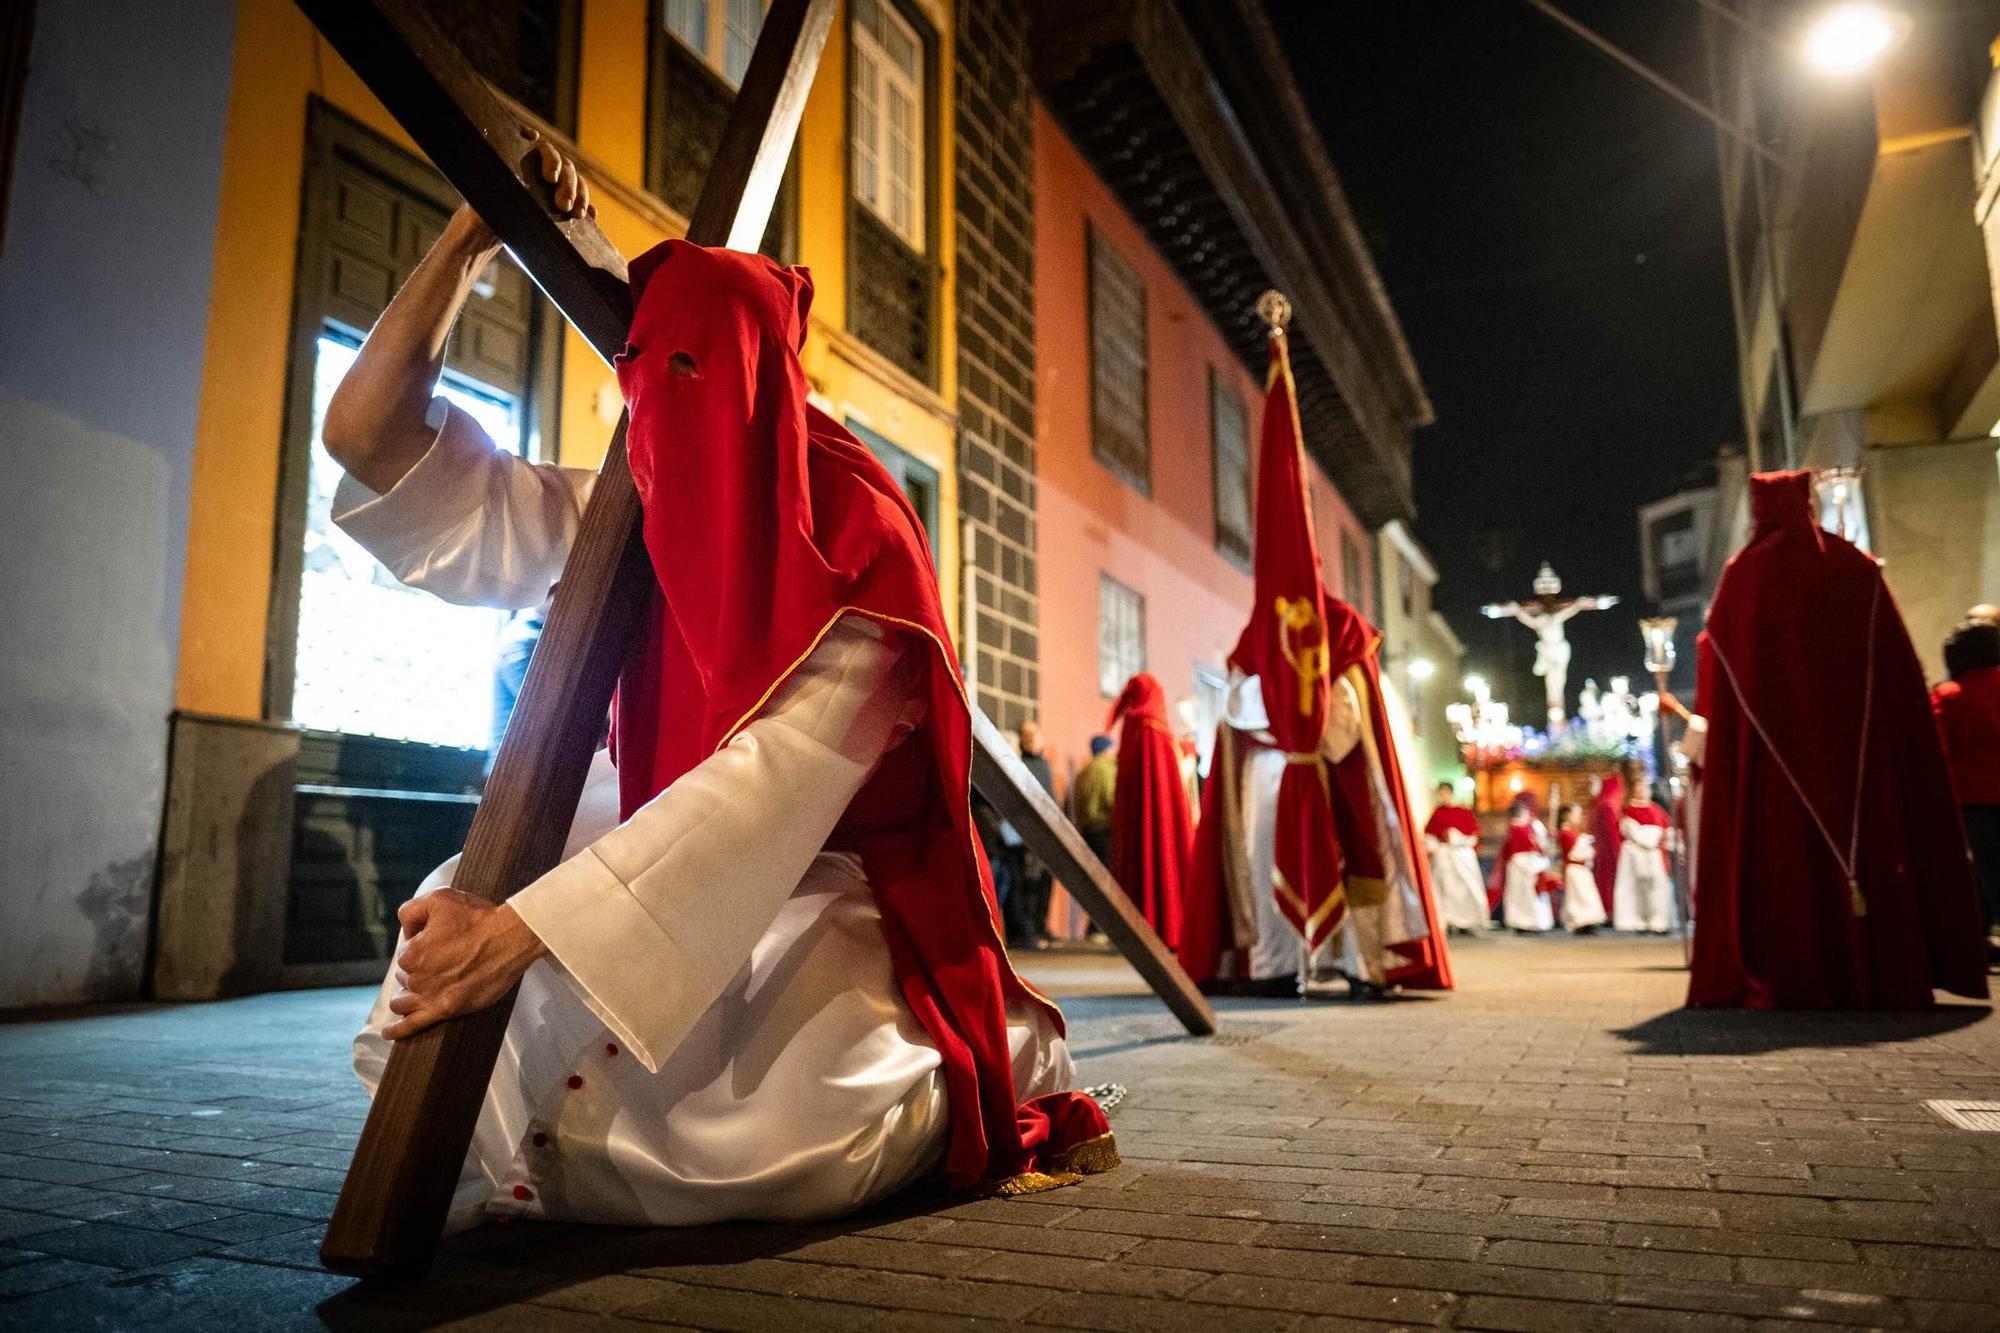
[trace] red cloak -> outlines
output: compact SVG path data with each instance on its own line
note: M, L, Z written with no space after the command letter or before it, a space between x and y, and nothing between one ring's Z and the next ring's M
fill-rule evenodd
M1593 823L1592 828L1597 850L1593 871L1602 902L1609 904L1614 900L1617 868L1622 849L1621 811L1623 807L1624 781L1622 776L1616 773L1604 777L1592 811Z
M1180 938L1183 888L1194 831L1180 771L1178 746L1168 724L1167 704L1163 688L1149 673L1132 676L1112 708L1106 728L1120 727L1112 829L1112 873L1166 945L1173 948Z
M636 311L630 342L616 364L629 409L628 456L643 509L644 540L658 586L642 636L621 675L614 735L625 816L718 749L753 718L842 615L863 615L901 632L926 662L926 722L881 762L829 842L859 854L881 910L884 934L904 999L939 1051L951 1109L944 1173L954 1186L1014 1182L1017 1189L1061 1183L1048 1175L1101 1168L1116 1161L1107 1125L1094 1101L1073 1092L1017 1103L1005 1015L1009 1000L1042 1006L1061 1031L1060 1013L1013 974L1000 939L991 876L969 821L970 720L923 529L896 484L862 444L810 405L799 359L813 287L805 270L671 240L630 265Z
M1444 842L1446 833L1454 832L1477 839L1480 832L1476 814L1469 808L1452 805L1440 805L1434 809L1425 826L1424 833L1428 836Z
M1874 559L1816 525L1810 506L1811 476L1801 471L1752 477L1753 538L1724 570L1698 644L1698 712L1708 719L1696 881L1699 886L1689 1004L1759 1008L1925 1008L1935 987L1976 998L1987 995L1983 934L1966 847L1915 653Z

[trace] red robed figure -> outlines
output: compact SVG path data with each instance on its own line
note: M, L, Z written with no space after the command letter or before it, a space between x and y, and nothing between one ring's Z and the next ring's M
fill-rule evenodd
M1115 1160L1104 1116L1093 1101L1075 1092L1016 1102L1005 1011L1009 1000L1043 1006L1060 1031L1060 1014L1013 973L1001 942L990 873L969 821L970 719L923 528L893 479L854 437L810 405L799 359L813 287L806 270L675 240L657 247L630 265L636 310L629 344L616 365L630 411L628 450L658 592L619 686L614 736L625 816L725 744L779 689L842 615L866 616L900 633L925 664L927 720L885 757L829 841L860 856L883 916L883 932L904 999L941 1054L951 1114L944 1174L955 1185L1046 1186L1052 1174L1100 1168Z
M1920 665L1875 559L1814 522L1810 473L1799 471L1752 476L1753 538L1724 570L1698 644L1698 712L1707 718L1690 1004L1758 1008L1925 1008L1938 988L1977 998L1987 995L1983 931L1964 837L1929 708Z
M1274 889L1285 919L1314 947L1342 924L1346 905L1340 848L1320 753L1328 717L1332 657L1320 560L1306 492L1302 439L1285 337L1275 333L1270 340L1270 361L1261 427L1255 518L1253 606L1251 616L1228 660L1233 667L1259 677L1270 732L1289 759L1277 793Z
M1612 773L1604 777L1592 809L1596 855L1593 870L1602 901L1608 909L1614 900L1617 870L1622 851L1622 814L1624 807L1624 780L1622 774Z
M1169 727L1165 692L1154 676L1140 672L1127 683L1110 712L1107 728L1119 728L1112 834L1112 874L1166 945L1174 947L1180 938L1183 888L1192 841L1192 824L1179 765L1179 748Z

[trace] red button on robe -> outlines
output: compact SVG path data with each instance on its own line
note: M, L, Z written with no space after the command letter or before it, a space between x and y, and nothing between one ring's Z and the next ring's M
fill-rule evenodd
M1179 750L1168 724L1166 698L1159 681L1146 672L1129 679L1113 707L1107 726L1120 728L1112 826L1112 874L1168 948L1177 946L1181 934L1183 886L1192 845L1193 827L1179 764Z
M1983 932L1966 848L1916 655L1875 560L1814 522L1809 472L1760 474L1752 478L1753 539L1724 569L1699 646L1698 712L1708 719L1700 825L1691 1004L1759 1008L1924 1008L1937 988L1972 997L1986 997Z
M939 1051L951 1111L944 1175L960 1187L1094 1167L1115 1160L1103 1112L1080 1092L1016 1102L1006 1019L1008 1001L1043 1007L1058 1033L1062 1016L1014 974L1001 943L990 873L969 821L970 720L924 530L899 487L863 444L810 404L800 360L812 290L809 274L760 257L669 240L630 265L636 316L618 373L630 411L628 448L657 595L619 687L614 736L625 817L721 747L754 718L843 614L867 617L908 635L924 657L926 722L884 758L837 828L832 843L858 854L883 916L883 934L904 1001Z

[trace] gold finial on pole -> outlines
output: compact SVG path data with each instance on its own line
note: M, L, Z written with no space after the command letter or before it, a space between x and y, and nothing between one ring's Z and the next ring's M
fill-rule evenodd
M1292 313L1292 304L1278 289L1268 289L1257 300L1256 311L1267 327L1270 336L1279 337L1285 335Z

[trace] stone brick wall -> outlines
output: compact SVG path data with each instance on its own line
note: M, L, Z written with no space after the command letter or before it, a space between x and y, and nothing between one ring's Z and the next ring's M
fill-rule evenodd
M1013 0L961 0L955 30L955 143L959 496L962 513L972 524L973 601L977 643L962 645L976 669L978 702L1001 727L1011 729L1038 709L1033 261L1032 105L1026 8Z

